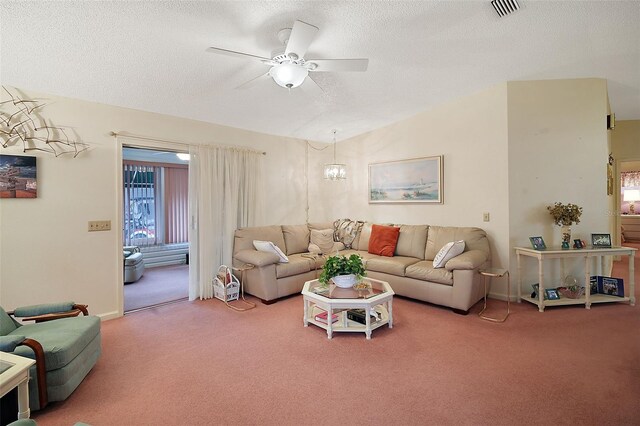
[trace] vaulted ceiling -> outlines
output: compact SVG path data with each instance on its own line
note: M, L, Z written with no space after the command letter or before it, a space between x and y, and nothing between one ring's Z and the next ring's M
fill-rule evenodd
M331 141L334 128L340 140L372 130L504 81L596 77L607 79L611 106L618 120L640 118L640 1L542 1L520 0L520 10L501 19L487 1L139 1L0 2L0 75L2 84L73 98L189 118L266 133L320 141ZM245 89L234 88L270 69L261 62L205 52L209 45L269 57L281 45L276 35L280 29L290 27L296 19L320 27L306 58L370 58L367 72L313 73L314 79L325 92L315 93L302 87L289 91L270 81Z

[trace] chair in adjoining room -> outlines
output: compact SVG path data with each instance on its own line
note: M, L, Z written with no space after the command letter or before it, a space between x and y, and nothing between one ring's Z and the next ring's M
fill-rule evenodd
M140 279L144 273L145 267L143 255L140 251L139 247L135 246L123 246L124 264L124 284L132 283Z
M96 363L101 353L100 319L95 316L89 316L86 305L78 305L71 301L61 303L36 305L19 308L9 313L0 306L0 351L33 359L37 362L30 368L29 393L29 406L32 411L44 408L49 402L66 400L79 385ZM34 323L22 323L15 320L12 316L23 321L34 321Z

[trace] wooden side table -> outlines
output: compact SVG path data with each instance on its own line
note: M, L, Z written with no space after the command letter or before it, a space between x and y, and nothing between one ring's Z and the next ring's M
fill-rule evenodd
M509 270L504 269L494 268L490 268L485 270L481 270L480 274L484 276L484 304L483 309L478 313L479 317L486 320L496 322L504 322L510 314L510 288L511 290ZM483 314L487 307L487 282L489 278L494 277L507 277L507 311L503 318L495 318L489 317Z

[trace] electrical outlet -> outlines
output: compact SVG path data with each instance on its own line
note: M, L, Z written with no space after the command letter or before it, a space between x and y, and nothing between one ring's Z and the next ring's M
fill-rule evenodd
M109 220L105 220L101 221L89 221L88 224L88 231L90 232L101 231L107 231L111 230L111 221Z
M485 222L489 222L490 220L490 214L489 212L485 212L484 214L483 212L483 221Z

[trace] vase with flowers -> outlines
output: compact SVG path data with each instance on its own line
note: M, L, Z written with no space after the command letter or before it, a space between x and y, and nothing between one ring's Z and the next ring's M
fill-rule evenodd
M552 216L556 225L561 226L563 248L568 248L571 240L571 227L574 223L576 224L580 223L580 219L583 209L575 204L570 203L566 204L556 202L551 206L547 206L547 209Z

